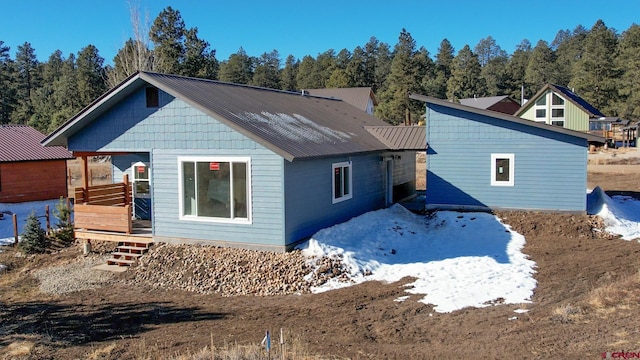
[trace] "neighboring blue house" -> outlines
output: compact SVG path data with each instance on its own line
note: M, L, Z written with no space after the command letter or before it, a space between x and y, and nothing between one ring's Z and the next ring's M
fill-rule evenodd
M475 108L420 95L411 94L410 98L426 102L427 162L427 174L426 197L427 208L511 209L586 212L586 193L588 141L604 141L600 137L555 126L534 122L513 116Z
M290 92L163 74L140 72L130 77L94 102L47 137L42 144L67 146L69 150L82 155L112 155L115 180L128 173L135 188L136 216L151 218L153 240L159 242L198 243L281 251L289 249L318 230L347 220L362 213L383 207L415 193L415 150L424 150L426 143L424 128L394 127L342 101Z

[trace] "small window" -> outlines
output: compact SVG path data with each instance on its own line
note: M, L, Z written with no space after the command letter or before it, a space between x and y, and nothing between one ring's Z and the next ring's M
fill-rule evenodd
M563 127L564 127L564 120L554 120L553 122L552 120L552 125Z
M536 118L546 118L546 109L537 109L535 110L536 116Z
M514 154L491 154L491 186L514 186Z
M545 106L546 104L546 95L541 97L535 102L535 105L541 106Z
M562 98L555 94L553 94L552 97L552 105L564 105L564 100Z
M155 108L159 107L159 93L157 88L153 87L147 87L146 90L146 107L149 108Z
M551 110L551 114L552 118L564 118L564 109L562 108L555 108Z
M333 164L332 168L333 172L333 184L332 188L333 192L332 203L336 203L347 200L352 198L352 185L351 162L344 162L342 163Z

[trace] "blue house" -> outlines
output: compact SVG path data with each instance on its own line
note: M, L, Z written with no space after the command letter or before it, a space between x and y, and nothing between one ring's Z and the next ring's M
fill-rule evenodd
M564 211L581 213L586 211L587 155L589 141L604 141L601 137L556 126L539 123L513 116L462 105L413 93L409 98L426 102L427 162L426 208L511 209Z
M426 143L424 128L393 127L343 101L311 95L193 78L139 71L95 101L47 137L42 143L47 146L64 145L78 156L111 155L115 180L127 173L131 179L136 217L150 219L153 242L196 243L280 251L289 249L318 230L347 220L362 213L387 206L415 193L415 150L424 150Z

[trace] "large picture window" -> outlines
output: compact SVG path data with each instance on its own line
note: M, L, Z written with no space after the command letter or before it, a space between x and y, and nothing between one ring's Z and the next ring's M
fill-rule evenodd
M514 162L515 158L514 154L491 154L491 186L514 186L514 170L515 166Z
M341 163L337 163L332 165L332 172L333 176L332 185L333 194L332 199L332 203L337 203L342 201L347 200L352 198L352 181L351 162L343 162Z
M181 217L191 219L219 221L234 221L245 222L249 221L250 209L250 163L249 158L180 158L179 162L180 170L180 213Z

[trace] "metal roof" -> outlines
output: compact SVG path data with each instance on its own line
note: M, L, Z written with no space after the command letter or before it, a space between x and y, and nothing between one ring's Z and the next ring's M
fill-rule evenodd
M427 147L426 138L426 130L425 126L369 126L365 128L377 138L391 149L394 150L410 150L425 151Z
M42 142L46 145L66 145L68 137L72 135L130 94L144 86L152 85L202 111L289 160L368 152L388 149L389 148L366 130L364 126L384 126L388 124L343 101L291 92L202 79L146 72L140 72L133 75L95 101L51 134Z
M510 99L509 96L503 95L504 96L481 97L467 98L459 100L462 105L474 107L482 109L487 109L493 105L500 102L506 98Z
M604 115L597 109L575 93L570 89L566 87L554 84L546 84L543 88L538 91L527 103L523 104L519 110L514 114L518 116L525 112L528 108L532 106L538 98L544 94L547 90L551 90L557 93L564 95L563 97L571 102L580 108L588 114L590 118L599 117L604 117Z
M585 139L589 141L604 143L606 141L603 137L569 129L558 126L536 122L531 120L524 119L517 116L481 109L451 102L423 95L415 94L411 94L408 96L412 99L422 101L426 103L447 107L463 111L477 114L514 123L520 124L549 131L576 137Z
M305 89L310 95L327 97L340 99L364 111L368 110L366 109L370 98L373 102L374 107L378 104L375 96L371 87L354 87L350 88L334 88L312 89Z
M35 129L25 125L0 125L0 162L36 161L43 160L72 159L72 154L63 147L43 147L40 143L46 136Z

